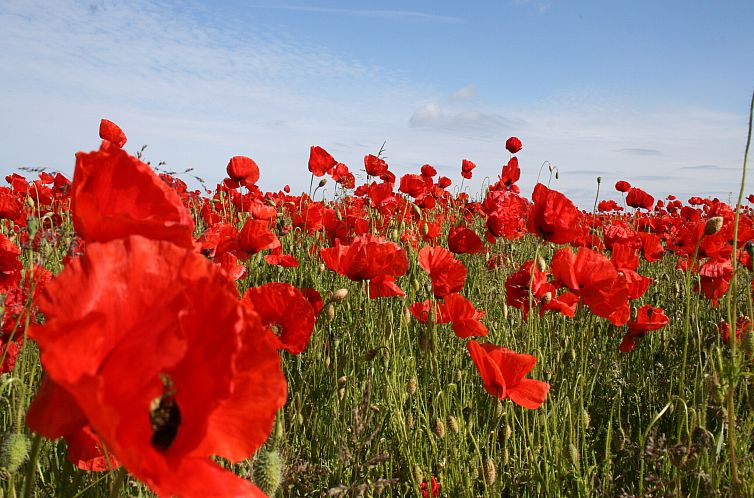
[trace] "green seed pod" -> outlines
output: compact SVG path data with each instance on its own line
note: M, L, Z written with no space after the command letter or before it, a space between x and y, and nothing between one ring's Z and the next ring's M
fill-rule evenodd
M274 450L269 451L262 448L258 454L254 463L253 474L253 478L256 485L265 493L269 496L274 496L282 481L283 463L278 452Z
M0 448L0 466L6 469L11 473L15 473L18 469L27 459L30 447L28 438L24 434L12 433L6 435Z

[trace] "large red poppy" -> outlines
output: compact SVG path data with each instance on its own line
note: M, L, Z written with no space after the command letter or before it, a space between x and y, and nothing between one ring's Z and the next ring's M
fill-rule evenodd
M449 232L448 237L448 248L453 252L458 254L462 253L471 254L481 253L484 252L484 244L478 235L468 228L462 225L454 226Z
M525 378L537 362L536 357L526 354L519 354L505 348L490 344L480 344L474 340L469 340L467 344L467 348L483 380L485 389L490 395L503 399L509 398L515 403L525 408L535 409L542 405L551 387L548 383L532 379Z
M579 235L581 214L574 204L562 193L547 188L544 184L538 183L532 194L533 204L530 209L528 223L529 231L540 236L546 241L561 244L565 244L571 242Z
M167 242L132 236L102 244L88 244L86 254L72 261L59 276L48 284L38 304L47 317L45 325L32 327L29 333L41 349L41 361L55 389L64 391L73 400L62 407L51 405L50 389L39 393L26 420L32 429L48 437L58 437L89 425L126 469L163 496L264 496L254 485L217 466L210 458L213 454L237 463L252 454L268 437L276 410L285 403L286 385L277 352L268 341L256 312L239 302L237 290L221 269L199 254Z
M408 268L408 259L402 248L397 244L372 235L366 235L354 238L351 244L345 245L336 240L335 246L319 250L326 267L355 281L368 280L374 280L385 285L382 287L376 286L374 290L382 297L389 295L388 288L400 290L393 282L395 277L405 274Z
M432 283L432 287L434 296L440 298L452 293L460 292L464 285L467 273L467 269L461 261L456 259L450 251L441 247L424 246L418 253L418 261L421 267L429 273Z
M192 247L194 225L190 212L182 203L178 194L155 174L149 166L109 142L104 141L100 150L89 153L78 152L77 156L71 197L74 226L77 233L88 242L102 242L134 234L157 240L168 240L184 247Z
M369 153L364 159L365 169L368 175L380 177L388 173L388 164L382 159Z
M21 279L21 271L23 266L19 258L21 252L20 248L2 234L0 234L0 293L5 293L18 285Z
M575 256L569 248L559 249L553 256L551 264L551 270L557 282L567 287L580 296L581 300L595 315L609 319L615 326L621 326L628 321L630 310L628 303L630 292L626 281L620 278L619 274L608 258L602 254L590 249L581 247Z
M312 146L310 149L310 155L308 165L309 170L315 177L320 177L331 171L336 166L337 162L325 149L319 146Z
M226 169L229 178L236 183L235 187L239 183L247 187L249 187L256 184L260 176L259 168L256 162L251 158L244 156L235 156L230 159Z
M277 347L285 350L294 355L300 354L308 344L315 324L315 314L311 304L300 290L290 284L282 283L269 283L258 287L250 288L245 292L242 300L251 305L259 315L263 325L270 336L271 342Z

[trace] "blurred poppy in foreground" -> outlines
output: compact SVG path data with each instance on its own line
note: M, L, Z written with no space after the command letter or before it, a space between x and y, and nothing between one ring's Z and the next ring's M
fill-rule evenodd
M75 436L90 427L107 449L128 471L163 496L264 496L254 485L215 464L210 457L220 456L234 463L249 457L268 437L276 411L285 403L286 385L277 352L267 339L256 311L240 303L235 285L218 266L191 250L166 242L133 236L104 243L90 243L85 254L74 260L47 286L38 303L47 318L45 325L32 327L28 333L38 344L50 384L38 393L26 417L30 428L48 438Z

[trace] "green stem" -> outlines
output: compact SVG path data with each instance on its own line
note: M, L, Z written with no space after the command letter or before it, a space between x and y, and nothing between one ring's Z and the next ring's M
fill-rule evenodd
M738 241L740 209L744 194L748 158L752 133L752 118L754 114L754 92L751 99L747 139L744 156L742 176L735 214L732 262L732 278L730 288L728 292L728 319L732 331L731 338L731 364L730 377L727 398L728 424L728 436L729 456L732 482L736 485L740 484L737 468L737 461L735 445L735 417L733 397L735 393L738 373L736 326L735 321L735 302L733 298L735 294L736 280Z
M28 464L24 482L23 494L24 498L31 498L35 475L35 471L40 450L41 444L41 434L35 434L32 445L30 460Z

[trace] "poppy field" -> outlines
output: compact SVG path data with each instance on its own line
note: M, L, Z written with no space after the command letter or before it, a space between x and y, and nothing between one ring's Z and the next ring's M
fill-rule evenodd
M73 178L51 171L9 175L0 190L0 497L68 497L415 496L419 497L620 496L754 496L754 303L754 195L741 194L735 205L709 198L654 198L650 186L631 185L630 178L605 186L598 177L593 210L581 210L559 190L552 170L528 194L519 189L523 141L513 136L504 143L501 172L475 198L457 187L475 174L475 163L464 159L455 178L441 177L431 165L397 177L381 154L370 154L353 170L319 146L310 147L310 192L262 191L256 184L266 168L245 155L230 158L222 184L192 190L179 174L160 171L124 149L127 135L113 121L101 120L99 150L77 153Z

